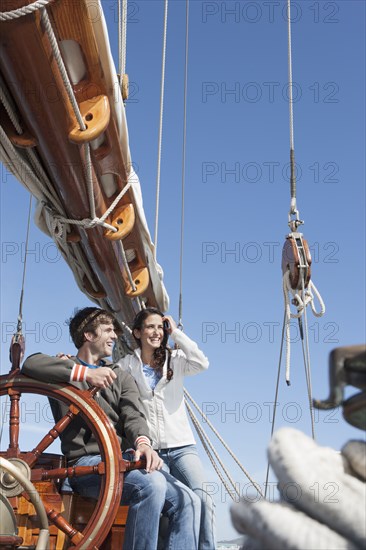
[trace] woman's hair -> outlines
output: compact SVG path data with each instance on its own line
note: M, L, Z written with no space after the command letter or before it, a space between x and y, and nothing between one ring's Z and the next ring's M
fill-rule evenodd
M112 314L105 310L95 307L87 307L77 311L75 315L68 320L70 335L76 348L80 349L85 341L84 333L89 332L95 333L100 324L111 324L116 325L116 321Z
M162 374L166 356L166 350L168 353L168 357L167 380L170 381L173 376L173 371L170 365L171 355L171 351L167 344L169 335L168 331L164 327L164 336L160 347L154 351L151 367L157 370ZM141 344L140 339L135 336L135 330L143 331L144 322L150 315L160 315L163 319L164 315L158 308L148 307L141 310L136 316L134 320L132 329L133 331L133 335L139 347L141 348Z

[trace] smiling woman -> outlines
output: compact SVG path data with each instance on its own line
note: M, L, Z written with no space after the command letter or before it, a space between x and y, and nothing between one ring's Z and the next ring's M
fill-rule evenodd
M209 364L207 359L196 343L178 329L173 318L165 315L155 308L145 308L136 315L133 325L133 334L139 347L133 355L128 355L118 362L122 369L131 373L137 382L149 427L152 444L164 462L163 468L194 491L201 500L201 519L199 545L199 550L213 550L216 546L215 521L214 504L211 495L207 493L205 478L201 462L197 452L194 437L188 419L184 401L184 384L186 376L194 375L207 369ZM173 351L167 346L169 335L177 346Z

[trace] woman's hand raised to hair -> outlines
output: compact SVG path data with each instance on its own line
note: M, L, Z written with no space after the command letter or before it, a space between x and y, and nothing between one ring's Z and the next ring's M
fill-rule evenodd
M176 323L171 315L167 315L163 317L163 322L166 321L169 323L169 328L166 329L169 334L171 334L177 327Z

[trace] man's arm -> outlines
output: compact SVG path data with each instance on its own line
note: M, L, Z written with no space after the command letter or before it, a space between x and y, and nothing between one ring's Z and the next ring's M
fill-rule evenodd
M59 358L40 353L37 353L27 357L22 367L22 373L35 379L47 382L62 382L66 383L70 382L72 371L76 364L74 360L68 358L64 359Z
M74 382L81 382L86 381L91 385L100 388L105 388L110 386L116 378L116 375L110 367L100 367L96 369L92 369L80 364L75 360L65 355L59 357L55 357L40 353L38 353L28 357L25 361L22 368L22 373L36 379L47 382L61 382L65 383Z

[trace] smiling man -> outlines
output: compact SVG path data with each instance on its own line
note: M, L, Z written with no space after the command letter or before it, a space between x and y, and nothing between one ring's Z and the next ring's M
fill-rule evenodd
M146 460L146 470L134 470L125 473L121 503L129 505L124 544L124 550L156 550L157 546L160 513L167 516L169 525L166 543L168 548L193 550L197 548L200 518L200 503L198 497L187 487L165 472L161 471L162 461L151 445L149 430L143 413L137 386L131 375L104 359L111 356L114 343L117 337L115 330L115 320L109 312L95 307L89 307L78 311L69 322L70 334L78 351L75 357L53 357L39 353L26 358L22 370L24 374L43 381L70 383L82 389L94 386L101 388L95 399L114 425L123 452L134 447L136 460L143 456ZM94 434L79 415L61 435L61 447L69 466L97 465L102 459ZM79 494L97 499L100 487L100 476L94 475L69 479L72 489ZM64 403L51 399L50 403L56 422L66 414L68 407ZM128 452L123 458L132 459Z

